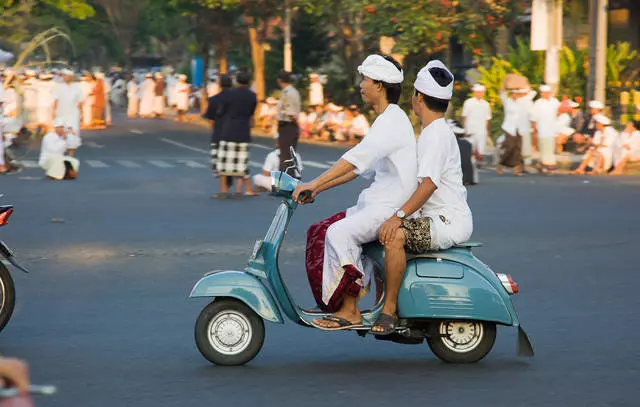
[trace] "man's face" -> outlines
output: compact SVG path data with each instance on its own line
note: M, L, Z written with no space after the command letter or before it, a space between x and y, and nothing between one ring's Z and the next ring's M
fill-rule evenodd
M483 91L475 91L474 94L475 96L478 100L483 99L484 95L485 92Z
M541 96L545 99L550 99L552 95L552 92L551 92L545 91L547 92L541 92Z
M70 84L71 83L73 79L73 75L64 75L63 78L64 82L68 84Z
M378 89L380 85L375 83L370 77L363 76L359 86L360 88L360 92L362 99L365 104L371 104L377 99L379 90Z
M64 126L59 126L55 127L55 132L60 136L64 136L65 134L65 130Z
M596 108L591 108L590 111L591 115L594 116L597 114L598 114L602 111L600 109Z

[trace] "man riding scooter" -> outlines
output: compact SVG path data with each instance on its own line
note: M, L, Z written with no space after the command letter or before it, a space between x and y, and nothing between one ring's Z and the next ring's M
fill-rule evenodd
M409 200L400 207L396 214L384 223L380 231L379 240L385 247L385 301L382 312L370 332L377 335L388 335L393 333L398 322L397 311L397 299L406 266L406 251L415 254L423 253L432 250L444 250L466 241L470 238L473 228L471 211L467 203L467 192L462 183L462 175L460 154L455 135L444 118L452 93L455 78L441 61L431 61L420 71L414 84L415 91L412 100L412 108L421 121L423 129L418 140L418 187Z
M309 203L321 192L355 179L358 175L373 179L372 184L361 193L355 206L314 225L309 229L307 239L307 270L313 293L320 308L334 314L313 320L313 325L321 329L333 331L362 327L361 315L357 305L359 297L365 294L371 275L371 267L365 267L362 258L362 245L376 239L381 225L411 196L416 186L416 143L412 126L407 116L397 104L400 96L403 73L399 64L389 56L371 55L357 68L362 77L360 92L364 103L370 105L379 116L361 142L343 155L330 169L309 183L297 186L292 197L300 203Z

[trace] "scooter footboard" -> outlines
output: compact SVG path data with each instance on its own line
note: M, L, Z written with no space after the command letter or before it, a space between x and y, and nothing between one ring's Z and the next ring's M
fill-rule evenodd
M227 297L234 298L243 302L264 319L276 323L283 323L283 319L274 299L271 293L263 283L256 277L241 271L227 270L229 271L219 271L205 276L198 281L193 288L190 294L189 298L208 297Z

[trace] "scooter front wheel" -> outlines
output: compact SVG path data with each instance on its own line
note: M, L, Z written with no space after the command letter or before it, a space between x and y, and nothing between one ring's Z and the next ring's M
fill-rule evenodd
M480 321L466 321L445 320L436 322L430 326L429 333L427 341L432 351L437 357L445 362L459 364L477 362L486 356L491 350L495 342L497 332L495 323Z
M225 298L215 300L202 310L196 322L195 329L195 339L198 349L205 358L214 364L230 366L243 365L252 360L262 348L265 334L263 319L244 303L234 299Z

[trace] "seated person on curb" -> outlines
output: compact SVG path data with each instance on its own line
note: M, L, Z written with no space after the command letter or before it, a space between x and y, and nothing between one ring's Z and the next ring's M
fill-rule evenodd
M640 122L632 120L627 123L627 124L623 132L620 133L617 142L614 153L614 170L609 174L614 175L624 174L628 163L640 161Z
M423 127L417 146L418 155L417 188L413 194L381 228L379 236L380 241L385 247L385 301L382 312L370 332L379 335L387 335L393 333L398 321L397 310L397 299L406 266L406 256L405 249L410 253L418 254L431 250L444 250L469 239L473 229L471 211L467 203L467 192L462 183L461 158L455 135L444 118L452 93L454 77L441 61L431 61L419 72L414 85L415 91L412 100L413 110L420 119Z
M297 186L292 198L301 204L308 203L319 193L352 180L359 175L373 180L370 186L361 192L356 205L310 227L307 234L306 262L308 275L313 295L320 308L334 314L312 320L312 324L319 329L332 331L362 327L361 316L358 306L359 298L365 294L371 278L372 267L365 267L362 256L362 245L373 241L377 238L380 227L414 191L416 186L416 142L414 132L408 116L397 104L400 96L403 73L400 65L390 57L371 54L357 69L361 75L360 92L364 103L371 106L378 116L363 140L344 154L340 160L324 173L310 182ZM302 191L311 191L311 196L300 195Z
M589 167L591 170L590 174L594 174L607 173L613 162L613 155L618 133L611 125L611 120L602 114L598 114L593 117L595 124L596 132L592 140L592 144L584 155L580 165L570 174L586 174Z
M272 186L271 181L271 172L280 170L280 151L278 143L278 134L275 135L275 149L268 154L263 165L261 174L257 174L252 177L254 184L258 190L257 192L266 191L271 191ZM302 176L303 166L300 154L296 152L297 161L299 165L297 169L299 178Z
M66 126L63 120L57 118L54 122L54 131L49 132L42 138L41 149L38 163L41 168L45 170L47 177L54 180L72 179L76 179L79 166L79 162L76 158L66 155L69 148L67 141Z

